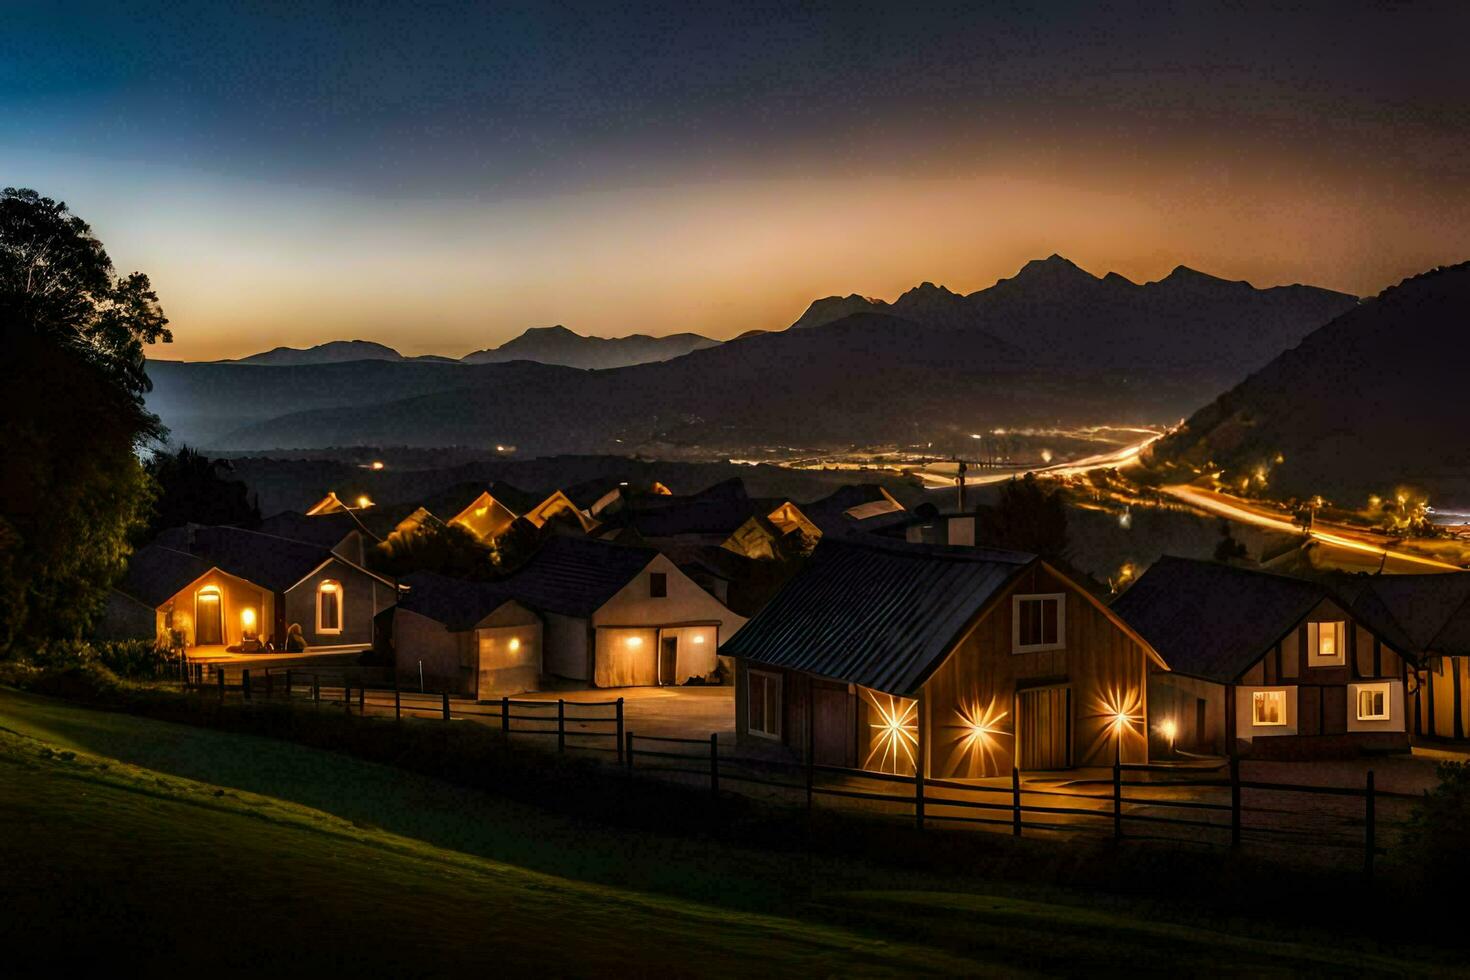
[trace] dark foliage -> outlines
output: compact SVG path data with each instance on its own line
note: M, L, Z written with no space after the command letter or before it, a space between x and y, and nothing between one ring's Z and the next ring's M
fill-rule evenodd
M5 451L0 457L0 651L11 651L21 640L32 646L81 638L99 613L108 586L123 570L131 539L145 519L152 490L134 451L162 432L157 419L143 409L142 395L148 388L141 345L170 338L155 297L144 275L117 276L105 251L84 222L69 213L65 205L22 189L0 191L0 326L6 347L0 378L9 406Z
M159 453L150 458L145 468L156 484L157 492L149 528L150 536L166 529L191 523L250 527L258 524L261 516L243 481L232 478L232 466L227 460L211 459L188 447L183 447L175 453Z
M427 571L456 578L482 581L494 578L497 570L495 551L459 525L428 521L413 529L396 533L377 545L368 554L368 564L373 570L389 576L400 577L414 572Z
M1048 489L1029 472L1025 477L1005 484L995 505L977 507L976 516L977 543L992 547L1023 551L1054 560L1065 560L1069 546L1065 501L1058 491Z
M1470 762L1442 762L1435 768L1440 783L1417 804L1403 836L1403 841L1411 863L1425 875L1431 894L1450 895L1460 887L1470 873L1470 839L1465 834L1470 825Z
M1244 560L1249 556L1245 545L1233 537L1231 526L1228 521L1220 521L1220 537L1213 555L1215 561L1227 563Z

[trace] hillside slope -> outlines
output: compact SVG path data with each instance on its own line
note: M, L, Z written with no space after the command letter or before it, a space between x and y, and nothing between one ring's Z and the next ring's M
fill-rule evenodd
M719 341L693 333L683 333L659 337L638 334L616 338L604 338L580 335L560 325L529 329L498 347L469 353L461 360L468 364L495 363L522 360L587 369L605 369L666 360L697 350L717 345Z
M1389 495L1402 485L1428 492L1431 500L1461 506L1470 502L1470 443L1464 436L1470 405L1460 351L1470 319L1470 262L1410 278L1317 330L1189 418L1183 427L1154 446L1149 461L1166 477L1191 478L1195 469L1220 469L1227 484L1245 481L1276 496L1324 495L1344 504L1361 506L1369 494Z

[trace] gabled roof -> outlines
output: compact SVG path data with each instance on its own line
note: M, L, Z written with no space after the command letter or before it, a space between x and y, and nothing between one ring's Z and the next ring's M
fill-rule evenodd
M547 500L555 491L547 492L527 491L502 481L497 481L490 486L490 495L518 516L525 515Z
M1470 573L1446 573L1441 574L1383 575L1354 580L1344 591L1352 596L1351 606L1354 612L1379 629L1392 646L1414 658L1430 655L1470 656Z
M409 589L399 600L398 607L408 610L445 625L451 632L471 629L504 604L515 600L497 583L467 581L428 572L417 572L399 581Z
M122 580L117 584L116 589L150 607L158 607L187 586L211 570L211 563L194 555L156 544L152 544L136 550L129 559L127 570Z
M692 534L727 534L734 531L757 511L747 494L742 481L737 477L714 485L697 494L685 497L663 497L641 498L636 504L625 509L623 522L635 527L646 537L669 537Z
M579 617L589 616L605 604L649 565L659 555L656 550L613 543L587 537L554 535L514 574L495 584L511 596L538 610Z
M425 509L443 522L449 522L469 508L481 495L489 492L489 488L481 482L472 481L453 485L432 494L420 502ZM521 512L510 507L518 516Z
M363 533L365 529L353 511L339 511L312 516L292 511L285 511L264 519L256 529L262 533L330 548L335 547L353 533Z
M1257 661L1326 598L1335 598L1325 586L1298 579L1212 562L1166 556L1154 563L1110 608L1157 650L1172 671L1222 683L1232 682Z
M237 528L216 526L194 528L190 552L227 572L273 591L282 592L288 590L328 560L337 557L327 547Z
M906 511L880 484L856 484L841 487L825 498L801 506L802 513L825 534L843 534L859 527L870 527L869 521Z
M879 540L823 538L808 562L754 618L720 648L722 654L744 657L755 663L799 670L900 695L914 695L994 597L1038 558L1023 553L977 549L933 548Z

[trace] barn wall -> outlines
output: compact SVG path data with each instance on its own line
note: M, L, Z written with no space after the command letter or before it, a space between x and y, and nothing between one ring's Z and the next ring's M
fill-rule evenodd
M226 647L241 644L243 637L243 615L246 608L256 610L256 630L267 639L272 630L274 603L270 592L236 577L213 570L178 593L159 608L165 623L171 620L172 628L183 633L185 647L196 645L196 614L198 594L207 587L219 588L221 596L221 618L223 630L223 643Z
M545 625L543 636L543 669L545 673L573 680L589 681L588 620L547 612L544 617Z
M371 646L374 637L373 620L376 614L393 603L392 587L360 569L336 558L288 591L285 597L286 622L300 624L309 647L353 646ZM338 633L318 633L317 628L317 590L321 582L329 579L339 582L342 588L342 631Z
M1171 721L1175 727L1174 746L1176 750L1192 753L1217 755L1225 753L1225 689L1224 685L1155 669L1149 674L1148 705L1150 749L1153 756L1162 758L1169 750L1169 741L1160 726ZM1203 701L1203 720L1199 709Z
M973 778L1006 774L1015 762L1016 696L1018 689L1062 683L1071 687L1071 750L1073 764L1080 766L1111 765L1115 752L1114 717L1121 711L1131 717L1120 747L1124 762L1146 762L1146 655L1142 647L1076 588L1044 568L1032 568L1003 595L924 686L929 724L929 776L937 778ZM1012 654L1012 596L1043 593L1065 593L1064 647L1058 650Z
M419 690L421 662L423 690L433 693L445 692L465 696L474 695L475 675L471 632L452 633L442 624L413 612L400 608L394 611L394 631L398 684L405 690Z

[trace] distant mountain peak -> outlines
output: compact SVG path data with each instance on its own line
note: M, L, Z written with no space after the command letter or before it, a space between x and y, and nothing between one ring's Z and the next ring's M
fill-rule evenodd
M1011 281L1037 281L1056 282L1069 280L1095 282L1099 281L1098 277L1084 270L1068 259L1054 252L1045 259L1037 259L1027 262Z
M355 339L340 341L331 341L305 348L278 347L268 351L238 359L237 363L246 364L284 366L341 362L360 360L403 360L403 356L395 349L376 342Z
M690 332L661 337L638 334L615 338L582 335L560 324L529 328L518 336L496 347L472 352L461 359L466 363L497 363L515 360L522 360L587 369L603 369L672 359L694 351L717 345L718 341Z

